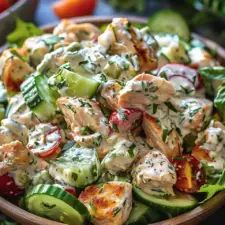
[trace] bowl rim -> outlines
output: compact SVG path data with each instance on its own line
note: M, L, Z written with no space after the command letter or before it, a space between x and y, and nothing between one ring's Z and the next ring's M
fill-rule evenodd
M209 200L203 204L187 212L175 217L155 223L148 224L150 225L193 225L199 223L225 204L225 190L217 194ZM31 213L19 207L8 201L2 197L0 197L0 210L7 215L7 214L17 221L25 225L30 225L28 224L37 225L65 225L65 224L44 218ZM111 20L116 16L87 16L83 17L78 17L70 19L73 23L92 23L96 25L99 25L111 22ZM192 36L204 42L207 47L216 51L218 56L222 59L225 65L225 49L215 42L194 33L192 33ZM147 19L145 17L125 16L130 21L134 23L146 23ZM59 22L48 24L40 28L45 32L50 32ZM21 0L11 7L17 7L14 5L23 3L27 0ZM12 208L14 212L12 214ZM4 49L0 49L0 51ZM0 18L1 20L1 13Z

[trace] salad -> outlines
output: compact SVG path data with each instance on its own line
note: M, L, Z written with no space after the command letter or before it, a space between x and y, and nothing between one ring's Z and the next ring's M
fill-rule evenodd
M225 174L224 170L225 158L225 134L224 117L225 69L203 43L190 37L190 32L179 15L167 12L166 17L175 19L177 26L173 30L179 34L160 32L160 20L155 15L146 27L135 26L125 18L116 18L102 30L90 23L76 24L64 19L51 33L43 34L26 39L21 47L12 47L4 50L0 58L0 72L1 76L0 91L0 195L10 199L18 198L21 207L34 214L71 225L95 224L118 225L145 225L179 215L196 207L214 196L217 192L225 190ZM168 21L161 25L165 31L169 25Z

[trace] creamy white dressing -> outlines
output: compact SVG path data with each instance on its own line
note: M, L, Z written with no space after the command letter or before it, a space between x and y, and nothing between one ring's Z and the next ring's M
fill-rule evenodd
M50 124L40 124L36 126L35 126L34 130L30 132L29 138L28 147L34 154L36 154L48 151L55 147L58 147L61 137L60 133L57 127L55 127Z
M158 191L158 195L165 194L174 195L173 190L173 186L176 182L176 174L175 170L173 166L166 157L166 156L157 150L154 149L137 162L137 164L133 166L132 174L133 180L133 184L140 188L145 192L149 194L153 194L155 195Z
M225 162L225 130L224 130L220 128L210 127L203 133L205 134L204 137L205 141L204 142L201 146L204 150L208 151L210 158L212 158L213 162L207 162L207 164L212 166L216 169L221 170L224 168Z
M212 66L216 66L218 63L207 51L202 48L198 47L196 47L191 49L190 49L188 53L191 60L191 64L192 64L199 67L199 68L203 67Z
M116 144L114 145L110 151L105 157L102 162L102 166L111 173L114 174L115 174L118 172L124 172L129 169L136 158L138 153L138 149L135 143L132 142L124 138L119 138L121 139L118 139Z

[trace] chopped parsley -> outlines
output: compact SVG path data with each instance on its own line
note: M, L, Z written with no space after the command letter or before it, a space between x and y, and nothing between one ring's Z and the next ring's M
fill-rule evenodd
M129 147L128 151L129 155L129 156L133 158L134 156L134 150L136 146L134 143Z

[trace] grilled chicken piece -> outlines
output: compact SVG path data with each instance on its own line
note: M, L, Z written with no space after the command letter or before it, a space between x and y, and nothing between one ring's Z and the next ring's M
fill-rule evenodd
M136 54L137 52L131 39L131 35L128 30L129 22L126 18L114 18L111 24L109 24L104 33L99 36L98 39L98 43L107 50L110 50L110 53L115 54Z
M20 124L24 125L28 128L32 128L33 127L37 124L39 123L39 121L31 111L25 102L23 97L22 94L17 94L11 98L8 105L7 116L9 118L15 121Z
M140 30L136 28L132 27L130 27L130 30L132 38L133 43L139 57L141 69L141 72L143 72L151 70L156 69L157 65L157 59L156 54L158 47L157 41L154 38L150 33L150 31L148 27L146 27Z
M137 162L134 166L132 172L133 181L132 181L134 185L141 189L146 193L148 194L159 195L174 195L173 188L173 186L176 182L176 173L174 168L165 155L159 151L155 149L151 151Z
M105 183L101 185L93 185L88 187L80 194L79 199L88 209L92 217L92 221L94 225L122 225L128 218L132 208L132 185L130 183L114 181L112 182Z
M23 48L27 53L29 57L30 61L33 66L37 66L42 60L47 53L53 50L54 50L54 43L52 44L47 44L49 39L49 43L51 43L51 40L54 40L56 36L51 34L44 34L44 35L33 37L27 38L23 45Z
M155 53L158 47L156 40L151 36L149 30L145 28L141 30L137 29L130 25L128 20L125 18L115 18L103 34L98 37L98 43L102 46L107 50L109 50L110 54L119 54L138 55L141 67L141 71L145 71L155 69L157 66L157 62Z
M191 61L191 66L197 68L205 67L210 66L214 66L218 65L218 62L212 56L209 52L204 49L199 47L194 47L196 48L192 48L188 53Z
M120 91L118 103L119 106L125 108L137 108L141 110L145 110L148 105L152 104L160 104L167 101L172 97L175 95L175 90L172 84L166 80L162 78L156 77L152 75L148 74L140 74L133 79L127 82L127 83L124 88Z
M13 120L9 119L5 119L1 121L1 122L3 129L4 130L8 130L8 132L5 132L9 134L9 136L13 138L13 140L17 140L21 141L24 145L26 145L28 141L28 131L27 127ZM4 136L3 139L4 141ZM8 141L7 143L9 143Z
M152 117L145 113L144 115L143 122L143 127L147 138L146 140L149 145L160 150L163 153L170 159L172 159L177 156L181 154L182 150L182 141L179 135L175 129L174 129L170 132L163 130L159 124L157 123L156 119Z
M4 144L10 143L11 142L15 140L16 140L16 138L14 134L7 128L3 126L0 126L0 146Z
M105 106L111 109L111 110L115 110L119 108L118 105L118 98L119 92L122 88L122 87L118 82L114 81L109 81L102 85L101 93L99 99L100 102Z
M10 172L16 168L23 169L25 169L29 164L32 160L32 159L29 152L24 146L21 142L17 141L13 141L13 142L6 144L0 146L0 176Z
M121 137L117 140L117 143L113 146L112 147L109 152L104 158L102 162L102 167L104 168L112 174L115 174L119 172L124 172L128 170L132 165L136 158L138 154L138 146L133 142L132 142L125 138Z
M99 147L102 137L106 137L110 134L110 129L108 123L108 121L103 114L97 102L92 100L81 98L62 97L57 100L58 106L64 114L66 122L70 126L73 133L74 138L81 144L86 146L91 140L89 139L88 143L84 143L86 139L92 137L93 143ZM100 133L96 139L95 133ZM87 132L84 132L84 129L87 129Z
M8 91L19 91L20 89L20 84L24 81L26 76L27 76L33 72L33 68L24 60L20 54L18 49L8 49L3 52L3 53L0 58L0 75L3 82Z
M90 40L95 41L101 33L99 29L95 26L94 25L89 23L75 24L72 22L68 20L62 20L62 22L54 29L53 34L58 35L61 37L65 38L64 39L65 44L68 44L77 41L81 41Z
M200 133L198 138L196 142L196 146L193 151L193 155L200 160L204 161L206 163L210 166L214 167L217 170L223 170L225 163L225 151L224 147L225 143L225 127L219 122L212 121L209 126L202 134ZM201 152L196 152L196 150Z
M187 130L189 133L193 131L200 131L204 128L205 124L209 121L212 114L213 107L213 103L209 100L202 98L185 98L187 99L182 99L180 103L179 102L179 106L182 112L181 114L180 123L182 127L181 131L184 132Z

